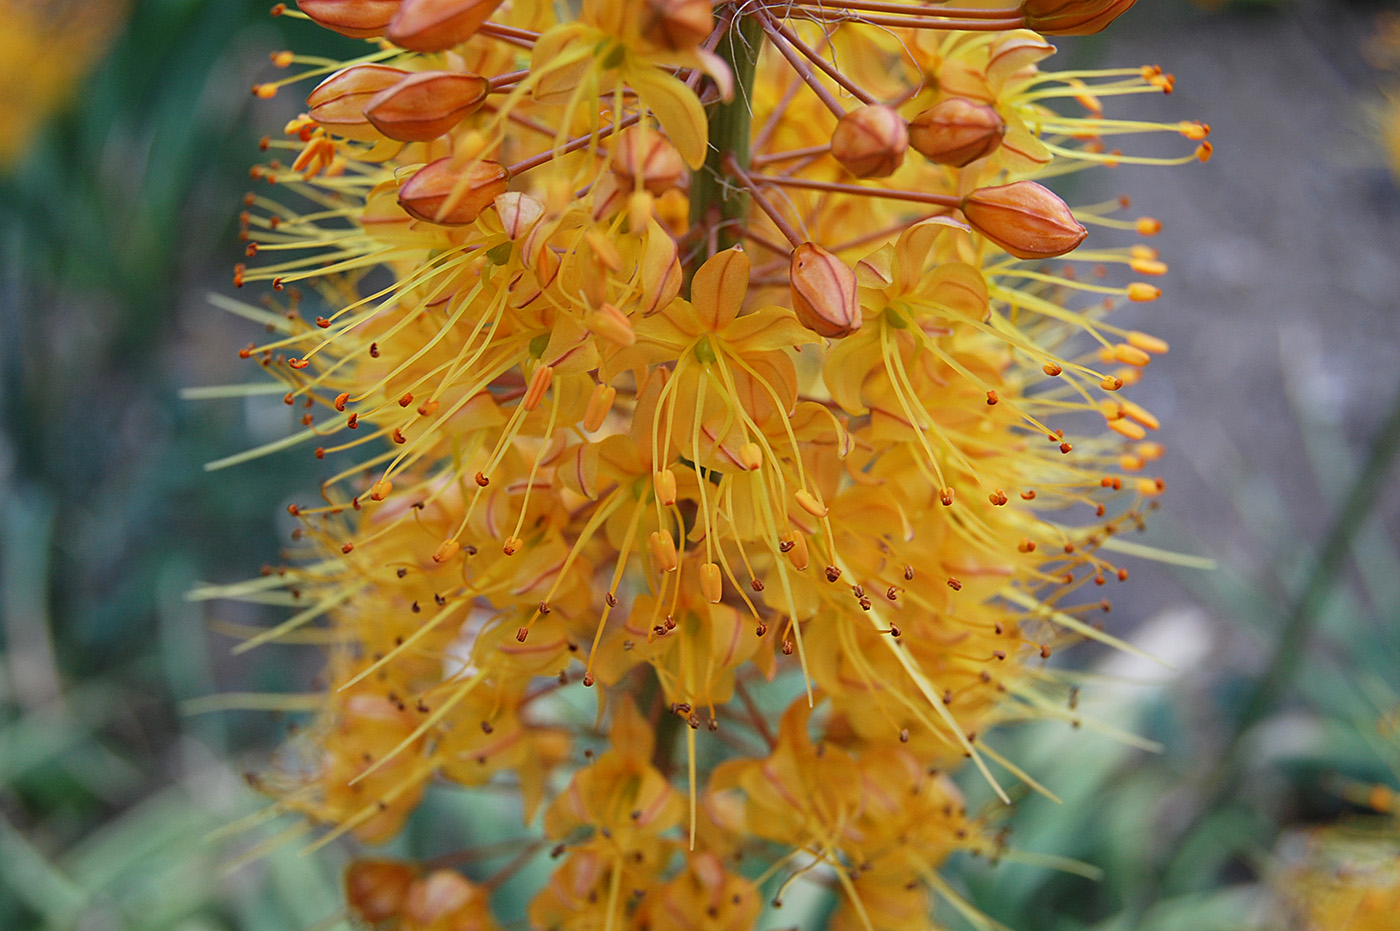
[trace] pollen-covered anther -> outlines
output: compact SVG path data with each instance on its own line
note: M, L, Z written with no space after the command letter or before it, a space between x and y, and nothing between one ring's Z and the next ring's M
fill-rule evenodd
M1009 500L1005 492L1001 489L996 489L994 492L988 495L988 500L995 506L1004 506Z
M940 503L944 506L951 506L954 500L955 493L953 488L949 487L945 487L939 490L939 497Z
M1109 391L1116 391L1122 388L1124 383L1123 379L1112 375L1108 375L1103 378L1100 383L1100 387L1104 390Z
M616 389L610 386L596 384L591 394L585 410L583 425L586 432L594 432L602 426L616 398Z
M657 569L664 573L675 571L679 564L678 557L674 541L669 530L652 531L647 539L653 562Z
M988 406L993 406L998 403L999 399L997 392L993 390L986 391L986 402Z
M1018 551L1024 554L1033 553L1036 549L1038 544L1028 538L1023 538L1018 545Z
M1145 366L1150 363L1151 357L1146 351L1126 343L1113 346L1111 350L1111 355L1113 359L1124 364L1140 367Z
M811 515L820 518L827 516L829 509L815 498L807 489L799 489L795 494L795 499L800 506Z
M433 554L432 558L435 563L443 563L453 558L462 548L460 543L454 539L449 539L442 542L437 548Z
M537 409L552 384L554 370L552 366L546 365L539 365L533 373L526 392L521 403L523 408L527 411L533 411Z
M632 126L618 133L611 149L609 164L611 171L633 188L639 187L658 197L679 183L685 172L685 164L679 152L666 136L655 129L645 126Z
M962 582L958 579L954 577L950 577L946 580L949 588L955 591L960 591L963 586Z
M735 458L738 464L747 471L756 471L762 466L763 456L761 447L756 442L748 442L741 445L735 453Z
M1136 220L1134 224L1135 229L1138 234L1144 236L1154 236L1161 232L1162 224L1160 220L1152 217L1141 217Z
M961 200L960 208L968 222L975 230L1017 258L1026 259L1046 259L1066 254L1076 248L1087 236L1087 229L1079 223L1063 200L1043 186L1033 181L1018 181L1010 184L976 189Z
M1133 256L1128 263L1130 269L1138 274L1153 276L1165 275L1169 269L1166 263L1155 258L1139 257Z
M1042 369L1047 376L1053 377L1057 377L1062 374L1063 370L1061 365L1052 361L1043 364Z
M780 545L780 549L785 552L792 566L799 571L805 570L810 563L810 555L805 535L798 531L793 531Z
M963 167L994 152L1001 144L1006 131L1006 124L992 106L959 97L948 97L920 113L910 121L908 129L910 145L931 161L954 167Z
M675 474L669 467L653 474L653 485L657 500L662 506L669 507L676 503L677 495L677 482Z
M446 50L471 38L488 19L500 4L502 0L401 0L401 6L386 30L387 38L396 45L413 51L430 52Z
M1161 295L1161 289L1153 285L1143 282L1133 282L1128 287L1128 296L1131 301L1138 302L1149 302L1157 300Z
M487 98L489 82L480 75L467 72L424 71L410 74L373 96L364 106L364 116L385 136L403 142L426 142L444 135L477 110Z
M804 326L822 336L830 338L846 337L861 327L861 310L857 293L857 280L854 271L836 256L820 246L809 242L801 244L793 251L789 270L794 313Z
M523 545L523 541L520 537L511 536L502 544L502 553L507 556L512 556L521 549Z
M589 311L584 318L584 325L596 335L620 347L627 347L635 344L636 336L630 318L612 303L603 303L595 310Z
M370 496L373 501L383 501L392 491L393 485L388 479L382 479L374 483L371 489Z
M700 589L703 596L709 603L716 604L721 601L723 594L722 580L719 566L712 562L706 562L700 566L699 577Z
M859 107L848 112L838 121L831 140L831 155L850 173L861 178L875 178L886 177L895 172L901 165L910 142L909 128L905 121L893 108L877 104Z
M401 207L416 219L444 226L459 226L471 223L500 195L506 192L508 176L504 168L496 162L485 160L473 161L464 166L457 165L453 157L448 156L429 163L415 173L399 190L398 201Z

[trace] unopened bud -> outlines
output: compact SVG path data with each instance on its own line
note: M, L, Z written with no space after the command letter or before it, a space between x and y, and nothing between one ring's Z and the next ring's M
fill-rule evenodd
M1027 27L1042 35L1066 36L1095 34L1103 30L1114 20L1133 6L1136 0L1023 0L1020 7Z
M1087 230L1076 219L1064 201L1040 184L1030 181L1019 181L1011 184L977 189L963 198L961 209L968 222L978 232L1014 256L1024 259L1044 259L1062 255L1075 249L1087 235Z
M619 133L611 149L610 168L613 173L657 196L676 186L686 169L678 149L660 132L647 126L633 126ZM710 10L707 3L706 14Z
M813 243L803 243L793 251L790 269L791 292L795 314L802 324L820 335L831 338L845 337L859 329L861 324L861 312L857 294L857 280L854 272L834 254Z
M421 52L430 52L446 50L472 37L500 4L502 0L402 0L402 5L388 27L386 35L396 46Z
M714 19L710 0L644 0L640 32L642 37L659 48L674 51L691 51L709 36L714 28Z
M399 9L402 0L297 0L297 5L301 12L317 24L351 38L371 38L383 35L389 24Z
M668 530L652 531L649 537L649 546L654 563L657 569L663 573L675 571L678 566L678 556L672 536Z
M514 241L522 239L545 212L541 202L525 193L509 191L496 197L494 205L501 220L504 231L507 237Z
M950 97L919 113L909 124L909 140L912 147L933 162L956 167L963 167L978 159L988 156L1000 146L1006 130L1005 123L993 107L958 97Z
M414 218L448 227L469 224L498 196L505 193L508 181L505 169L496 162L483 160L460 166L454 165L452 156L429 163L413 175L399 190L398 203Z
M908 126L903 118L891 107L880 105L868 105L851 110L839 120L831 139L831 152L834 158L853 175L863 178L886 177L898 169L902 163L910 141Z
M380 137L380 133L365 116L364 110L369 101L404 78L407 73L399 69L380 65L364 64L344 69L333 74L315 88L307 97L308 116L328 131L347 138L363 141L374 141Z
M349 865L345 873L346 902L358 918L368 925L377 925L397 916L403 909L409 888L415 878L415 871L405 864L388 861L356 860Z
M384 135L396 140L408 142L433 140L455 128L461 121L478 109L486 98L489 87L487 80L477 74L437 71L411 73L392 86L378 93L365 105L364 115Z
M405 927L467 929L485 926L483 916L488 908L487 893L454 870L440 869L411 886L404 909Z
M714 562L706 562L700 566L699 573L701 593L709 603L718 604L722 598L723 591L721 575L719 567Z

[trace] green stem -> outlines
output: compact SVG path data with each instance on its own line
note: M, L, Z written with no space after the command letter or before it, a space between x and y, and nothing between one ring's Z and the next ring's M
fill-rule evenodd
M718 103L710 113L708 125L709 148L705 165L692 177L690 211L693 224L707 234L717 228L717 247L722 250L740 242L739 230L747 217L749 196L726 176L721 163L731 153L743 169L749 168L752 115L752 91L758 52L763 36L760 25L753 16L735 17L716 49L716 53L728 63L733 73L735 91L732 101Z

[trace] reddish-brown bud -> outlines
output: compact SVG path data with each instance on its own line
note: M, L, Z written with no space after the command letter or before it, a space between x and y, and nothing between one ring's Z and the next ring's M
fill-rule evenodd
M676 186L684 173L685 167L679 151L662 133L649 127L635 125L618 134L611 151L610 169L633 186L638 185L657 196Z
M344 69L330 76L313 90L306 99L309 117L330 132L352 139L371 141L379 138L380 133L368 120L364 111L367 104L378 94L403 79L407 73L399 69L380 65L366 64Z
M803 243L793 251L790 269L791 291L794 313L802 324L820 335L831 338L841 338L858 330L861 325L861 311L857 295L856 274L834 254L813 243Z
M880 105L870 105L854 109L844 115L837 124L831 140L831 153L850 173L863 178L886 177L898 169L902 163L910 141L908 126L902 117L891 107Z
M455 871L442 869L413 884L406 899L404 914L414 928L451 929L455 931L484 931L495 926L490 914L487 893Z
M402 0L297 0L297 5L301 12L319 25L351 38L371 38L383 35L400 6Z
M403 48L424 52L442 51L450 48L470 38L492 14L500 4L502 0L402 0L402 5L390 24L386 34L390 41Z
M430 163L422 168L399 189L398 202L411 216L421 220L447 226L469 224L507 188L508 178L504 168L496 162L481 160L462 166L455 165L451 156Z
M487 96L489 84L483 77L470 73L432 71L411 74L371 98L364 107L364 116L385 136L405 142L429 141L445 134L478 109Z
M931 161L956 167L963 167L994 152L1000 145L1006 130L1005 123L993 107L958 97L950 97L919 113L909 124L909 144Z
M707 38L715 27L711 0L644 0L641 27L641 36L656 46L668 50L692 50Z
M1030 181L1019 181L1011 184L977 189L962 199L961 209L969 224L978 232L1016 257L1024 259L1044 259L1062 255L1075 249L1087 235L1087 230L1076 219L1064 201L1040 184Z
M399 915L403 908L409 889L415 878L415 872L407 865L390 861L356 860L349 865L345 873L346 900L351 910L366 924L377 925Z
M1086 35L1098 33L1133 6L1136 0L1022 0L1021 9L1027 27L1043 35Z

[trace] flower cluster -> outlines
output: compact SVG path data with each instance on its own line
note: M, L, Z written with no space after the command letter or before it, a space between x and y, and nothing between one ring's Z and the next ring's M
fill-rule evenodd
M482 884L427 864L358 860L348 875L349 906L364 922L401 929L496 928L489 895L506 874L552 844L556 864L527 907L535 929L746 929L801 876L842 890L831 929L925 929L947 908L976 915L937 870L954 851L1000 856L1002 839L967 808L948 774L969 759L988 781L1031 779L984 739L995 723L1040 715L1079 723L1072 695L1042 664L1063 643L1100 633L1101 585L1128 575L1106 555L1163 489L1145 470L1161 453L1153 415L1122 395L1166 344L1109 320L1124 302L1155 300L1165 264L1137 238L1157 232L1153 219L1122 217L1127 201L1071 208L1040 182L1097 164L1188 162L1209 156L1208 128L1105 117L1111 97L1171 92L1172 77L1155 67L1059 73L1042 69L1054 36L1098 32L1133 0L1026 0L1014 8L861 0L774 3L697 0L306 0L277 10L367 42L360 57L337 63L279 52L273 62L294 72L254 92L319 78L265 166L242 219L250 260L235 281L271 283L268 310L230 303L274 332L241 352L281 381L304 429L280 442L339 465L316 504L293 505L299 543L286 565L229 592L264 599L279 590L298 612L242 646L298 637L329 644L324 702L300 744L305 758L263 778L280 806L372 844L394 837L434 784L519 800L522 858ZM1110 148L1110 136L1154 132L1185 137L1180 158L1147 157ZM306 321L307 283L328 309Z

